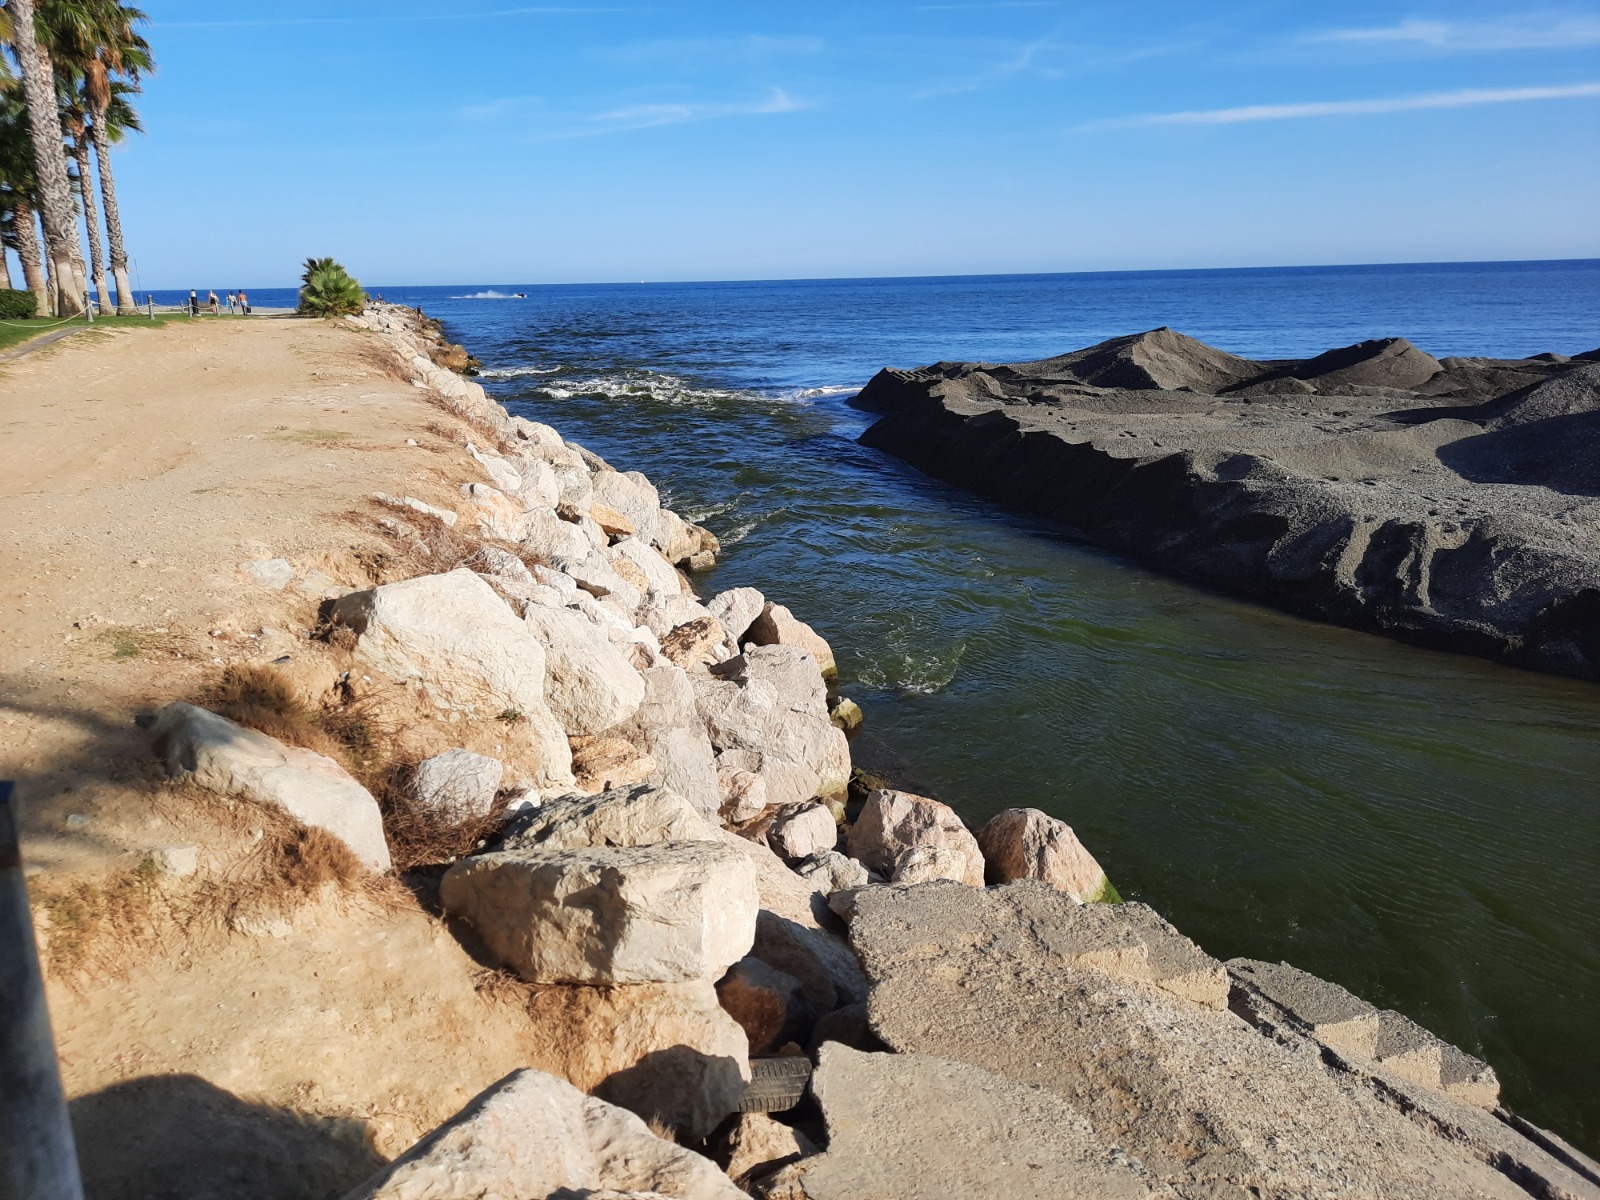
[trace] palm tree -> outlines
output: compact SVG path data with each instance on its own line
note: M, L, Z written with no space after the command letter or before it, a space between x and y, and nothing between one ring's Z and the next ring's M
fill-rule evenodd
M87 257L90 278L97 293L96 300L102 313L110 311L111 303L106 281L99 219L92 184L92 176L89 163L90 147L87 131L86 108L76 72L58 58L56 65L60 109L63 126L68 137L68 152L77 170L71 175L82 207L88 252Z
M15 80L0 78L0 223L4 244L16 252L20 260L26 289L34 293L41 314L49 311L49 299L42 263L36 207L35 171L23 97Z
M81 78L81 101L97 163L119 313L135 312L110 154L111 145L121 140L128 131L140 131L138 118L127 97L137 91L141 76L155 70L149 44L134 28L150 18L140 9L112 0L43 0L42 7L56 54ZM90 178L83 165L86 156L75 152L81 180ZM93 204L85 193L86 215Z
M39 38L34 0L4 0L9 29L1 32L10 43L21 73L47 254L56 287L59 313L73 316L83 312L85 280L76 262L74 209L62 143L59 113L57 109L53 64L48 50Z

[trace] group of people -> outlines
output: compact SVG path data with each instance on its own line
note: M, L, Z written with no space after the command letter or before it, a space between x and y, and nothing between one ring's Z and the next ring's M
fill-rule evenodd
M225 299L221 302L214 291L208 291L206 307L210 314L219 315L224 302L230 315L250 315L250 305L246 293L241 289L237 293L231 292L226 295ZM190 315L198 315L202 311L201 303L196 290L191 289L188 304Z

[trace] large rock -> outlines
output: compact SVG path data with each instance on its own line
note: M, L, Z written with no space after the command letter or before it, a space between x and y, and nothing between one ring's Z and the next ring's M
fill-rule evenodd
M829 643L804 622L795 617L786 606L769 603L765 604L761 613L749 626L744 635L745 641L757 645L780 645L795 646L809 653L817 663L825 680L837 676L837 665Z
M759 1172L763 1174L778 1166L816 1153L816 1148L804 1134L762 1113L745 1112L726 1135L724 1145L727 1158L726 1173L731 1180L744 1181Z
M455 747L432 756L418 764L413 777L413 790L418 800L430 810L448 818L484 817L492 811L504 771L503 764L497 759Z
M715 979L748 952L754 940L758 896L754 868L739 855L716 843L667 843L653 846L512 850L474 856L452 866L440 884L445 911L470 921L495 956L531 982L617 984Z
M345 595L334 603L330 619L357 632L356 657L392 677L415 684L441 709L484 720L516 715L515 727L537 747L542 762L535 782L540 788L571 787L570 753L563 730L544 700L546 652L539 641L486 582L465 567L440 575L425 576Z
M461 484L461 493L476 511L478 531L484 537L510 543L519 543L524 536L528 514L520 503L494 487L479 483Z
M848 889L865 887L874 882L882 882L873 877L864 864L832 849L827 849L811 854L793 868L799 876L813 883L827 893Z
M769 802L776 805L843 796L849 780L849 751L847 738L829 721L825 689L813 658L793 646L751 647L747 653L691 676L699 713L717 750L748 750L761 756L756 771L766 782Z
M644 576L649 590L665 595L679 594L682 590L682 583L676 570L663 554L646 540L636 535L619 540L613 544L607 554L615 569L620 569L623 563L631 563Z
M564 558L582 559L591 553L593 548L584 533L576 525L561 519L551 510L528 510L522 516L520 545L523 550L546 562L552 562Z
M803 859L815 854L833 849L838 839L838 829L831 812L823 805L808 803L779 810L766 833L767 844L779 856L789 860Z
M726 632L730 643L730 653L736 653L752 623L760 616L767 603L762 593L754 588L742 587L728 590L717 594L707 601L705 607Z
M615 736L571 737L573 768L578 792L593 794L612 789L644 783L655 771L655 760L627 739Z
M1517 1177L1536 1195L1593 1195L1593 1188L1529 1142L1524 1153L1498 1160L1432 1119L1412 1121L1409 1100L1326 1061L1321 1046L1250 1027L1226 1007L1227 986L1213 963L1141 905L1082 905L1040 881L1025 880L984 891L950 883L869 890L860 897L850 936L872 984L869 1013L872 1030L895 1051L962 1062L1058 1097L1088 1122L1095 1142L1140 1163L1147 1184L1183 1195L1289 1197L1363 1196L1421 1200L1444 1196L1526 1198ZM1479 1109L1455 1103L1456 1108L1489 1120Z
M638 472L619 473L605 468L592 474L592 487L595 500L625 515L635 530L635 535L650 543L655 538L661 505L658 492L646 477Z
M655 767L646 780L683 797L698 811L714 822L722 799L713 748L696 710L694 689L686 672L676 666L665 663L640 671L645 687L645 698L632 718L614 731L626 737L652 758Z
M645 697L645 685L639 674L606 634L571 609L534 606L525 611L524 623L545 648L545 700L568 735L592 735L631 718Z
M155 750L171 776L186 776L200 786L228 795L241 797L282 810L306 826L321 829L343 841L363 864L376 871L386 871L392 866L379 810L374 798L334 760L304 748L290 746L199 707L176 702L161 709L154 726Z
M917 847L936 847L953 853L944 860L951 873L946 876L979 888L984 885L984 860L977 841L950 807L931 799L892 789L880 789L872 792L849 834L850 855L881 875L892 876L901 856Z
M1067 824L1036 809L1019 808L1004 810L986 824L977 839L986 864L986 880L991 883L1004 883L1023 878L1037 878L1088 903L1114 898L1115 894L1104 871Z
M868 1054L831 1041L821 1046L812 1088L827 1121L829 1143L825 1154L801 1164L804 1195L811 1200L863 1200L867 1197L1004 1197L1008 1200L1133 1200L1172 1193L1152 1190L1067 1100L1050 1092L1016 1083L972 1065L919 1054Z
M696 1139L705 1137L741 1105L750 1077L746 1034L720 1004L710 979L672 984L638 984L621 987L566 986L537 989L527 998L528 1018L524 1043L527 1061L562 1075L580 1088Z
M672 790L643 784L613 789L591 796L571 795L550 800L537 809L517 816L507 827L494 849L498 850L552 849L654 845L666 842L716 841L719 834L686 799Z
M743 1194L709 1160L654 1135L639 1117L603 1100L585 1095L566 1081L538 1070L520 1070L491 1086L455 1116L347 1196L345 1200L532 1200L539 1197L591 1195L602 1189L701 1200L738 1200Z

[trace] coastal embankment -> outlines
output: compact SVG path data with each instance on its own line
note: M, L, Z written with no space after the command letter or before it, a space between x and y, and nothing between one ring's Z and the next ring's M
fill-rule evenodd
M1064 522L1095 542L1197 581L1323 620L1584 679L1600 678L1600 474L1600 350L1572 358L1550 354L1525 359L1435 358L1401 338L1368 341L1303 360L1257 361L1240 358L1164 328L1027 364L946 363L878 373L854 403L881 418L862 437L863 444L883 449L940 478Z
M34 900L64 1072L91 1194L421 1197L596 1195L739 1196L1600 1196L1600 1167L1500 1107L1494 1071L1402 1017L1280 963L1214 960L1144 904L1118 904L1103 870L1066 824L1032 809L1007 809L974 831L947 806L851 771L852 705L829 689L833 649L782 603L781 584L697 596L693 578L721 552L716 536L663 507L652 481L500 406L445 364L465 359L413 310L380 305L338 326L302 321L171 331L91 346L65 345L8 370L19 456L6 567L19 622L6 649L8 733L25 799ZM62 377L94 399L62 399Z

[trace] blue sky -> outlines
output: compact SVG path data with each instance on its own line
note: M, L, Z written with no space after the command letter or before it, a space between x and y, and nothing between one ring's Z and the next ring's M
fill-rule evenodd
M871 2L518 5L507 0L231 3L146 0L159 67L141 102L148 133L117 153L129 244L144 287L287 285L307 254L333 254L372 284L813 277L1600 256L1600 4L1546 7L1504 3L1205 2Z

